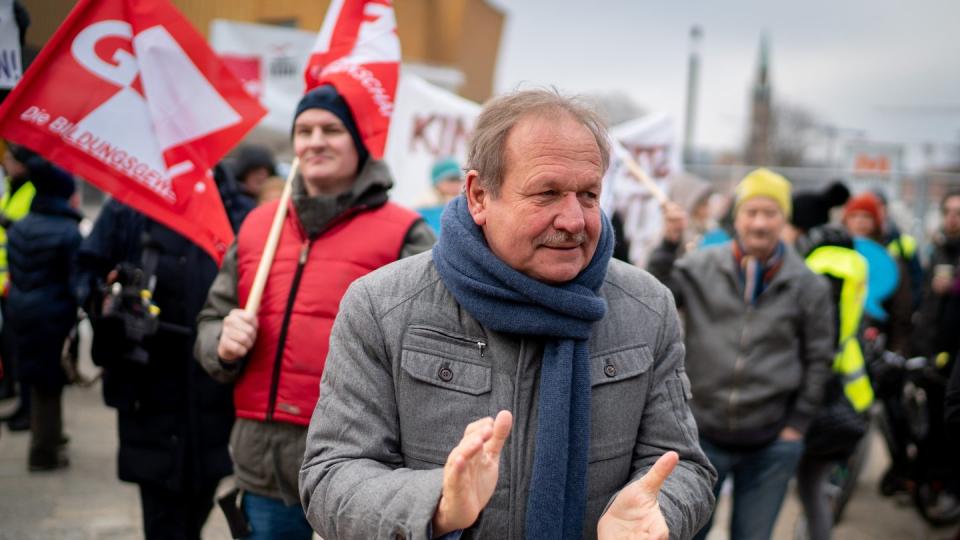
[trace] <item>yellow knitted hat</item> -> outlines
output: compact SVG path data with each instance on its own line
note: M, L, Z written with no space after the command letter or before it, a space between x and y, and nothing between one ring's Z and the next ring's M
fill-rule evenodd
M735 212L745 200L759 196L766 196L777 202L788 220L791 216L792 209L791 192L791 184L786 178L765 168L760 168L749 173L735 188L736 197Z

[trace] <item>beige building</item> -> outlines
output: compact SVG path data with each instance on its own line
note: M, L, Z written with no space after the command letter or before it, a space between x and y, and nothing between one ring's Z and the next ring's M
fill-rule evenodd
M395 8L404 61L432 74L431 79L439 79L462 96L477 102L483 102L492 95L494 75L505 14L484 0L397 0ZM330 0L171 0L187 17L200 32L206 35L212 20L221 19L280 25L318 32ZM28 62L61 24L77 0L20 0L31 15L32 22L27 34L28 50L26 55Z

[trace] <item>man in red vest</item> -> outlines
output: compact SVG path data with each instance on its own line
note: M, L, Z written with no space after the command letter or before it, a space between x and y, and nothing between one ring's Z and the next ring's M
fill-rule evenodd
M322 86L305 95L296 108L293 130L293 145L300 162L300 175L294 180L292 200L258 313L252 316L241 309L246 303L278 202L261 205L248 216L226 256L198 319L197 357L213 377L224 382L235 381L234 400L237 418L230 441L238 487L242 490L241 509L256 538L311 538L312 531L303 514L298 495L298 474L304 453L306 431L318 397L330 332L342 296L352 281L388 263L430 249L436 238L417 213L388 202L387 192L393 183L386 164L369 156L348 105L332 86Z

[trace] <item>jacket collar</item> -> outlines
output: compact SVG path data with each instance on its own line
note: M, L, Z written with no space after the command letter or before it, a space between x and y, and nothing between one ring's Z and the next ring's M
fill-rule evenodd
M51 197L38 194L33 198L30 208L31 213L55 216L60 216L69 218L79 222L82 220L82 215L75 209L69 205L69 201L59 197Z
M308 238L316 238L337 221L358 212L381 206L387 202L387 193L393 184L389 169L382 160L367 159L352 185L350 190L336 195L319 195L311 197L306 191L302 177L298 174L294 180L292 202L295 213Z
M790 284L796 278L800 277L806 268L805 264L792 246L786 245L783 254L783 261L781 267L767 286L765 290L778 290ZM739 270L732 254L732 243L736 240L731 240L721 249L717 250L719 258L719 265L723 272L730 280L733 287L742 295L743 286L739 277Z

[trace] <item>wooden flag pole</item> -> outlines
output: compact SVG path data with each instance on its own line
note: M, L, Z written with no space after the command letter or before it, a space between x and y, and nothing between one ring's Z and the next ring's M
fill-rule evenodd
M659 203L662 206L669 202L669 198L659 185L649 177L646 173L636 162L630 155L623 155L622 158L631 174L650 191L653 196Z
M299 167L299 158L295 157L292 163L265 245L263 254L259 262L256 274L244 310L251 315L256 315L259 308L269 272L277 249L292 192L292 184Z

